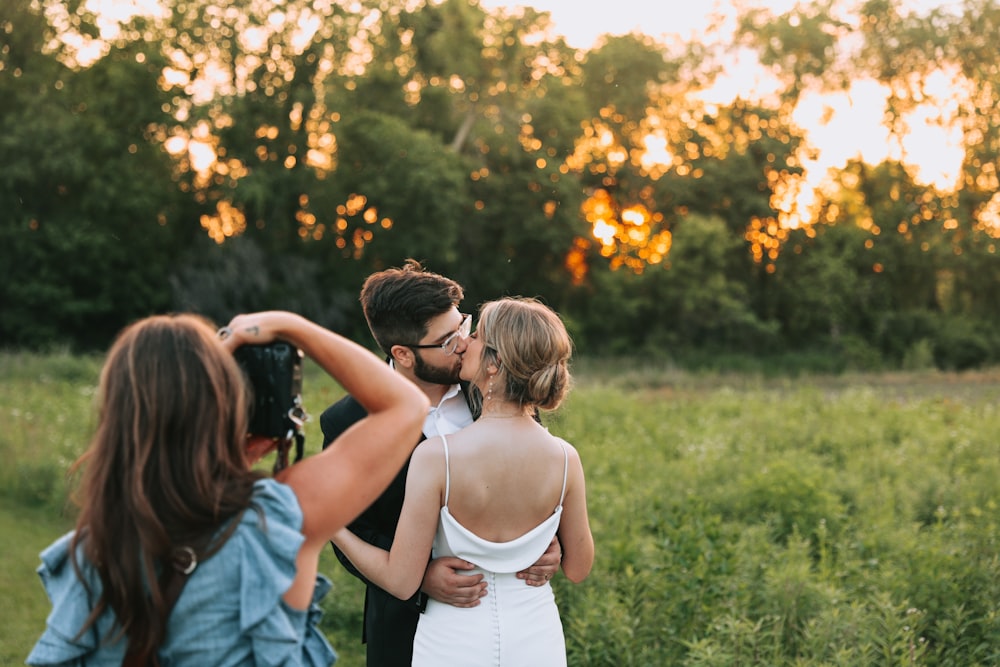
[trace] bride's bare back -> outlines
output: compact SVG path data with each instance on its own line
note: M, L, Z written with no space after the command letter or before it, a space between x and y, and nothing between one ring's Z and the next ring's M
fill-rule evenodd
M453 517L466 528L482 538L494 542L507 542L523 535L547 519L560 503L566 466L566 454L563 441L551 435L530 417L502 418L484 418L449 439L450 469L450 495L448 506Z

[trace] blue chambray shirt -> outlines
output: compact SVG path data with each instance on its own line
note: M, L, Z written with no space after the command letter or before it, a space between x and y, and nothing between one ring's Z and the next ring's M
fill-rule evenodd
M317 627L321 614L319 602L332 585L320 574L310 610L295 610L281 600L296 574L295 559L304 539L301 533L302 513L292 489L270 478L256 482L252 503L261 511L244 511L239 526L220 551L196 567L171 613L166 638L158 653L161 667L258 665L327 667L335 662L337 655ZM77 636L97 597L91 598L74 570L68 553L73 533L68 533L42 552L38 572L53 606L45 630L25 662L30 665L121 666L126 643L101 644L115 621L108 610L88 632ZM81 574L92 592L99 593L101 585L95 569L78 553Z

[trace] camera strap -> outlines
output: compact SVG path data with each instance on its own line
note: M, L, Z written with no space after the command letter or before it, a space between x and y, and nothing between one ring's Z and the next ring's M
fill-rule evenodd
M293 463L299 461L303 457L304 451L304 433L300 430L295 430L293 436L291 431L289 437L278 441L276 449L276 456L273 468L275 474L289 466L289 454L294 440L296 453Z
M309 417L302 405L300 396L296 396L294 406L287 412L287 418L292 423L284 439L278 439L276 456L273 468L275 474L289 466L289 453L294 440L295 446L295 457L293 463L302 459L304 455L304 442L305 438L303 427Z
M171 561L163 570L158 582L165 605L165 617L168 618L183 589L190 575L198 565L198 555L192 547L185 546L177 548ZM123 659L122 667L159 667L159 660L155 650L129 649Z
M242 509L230 520L227 526L218 536L208 535L195 539L190 547L186 545L174 548L170 559L164 566L158 580L158 585L164 600L164 631L172 610L190 576L195 570L199 563L214 555L236 531L246 510ZM122 662L122 667L159 667L159 659L156 653L156 648L144 649L128 647Z

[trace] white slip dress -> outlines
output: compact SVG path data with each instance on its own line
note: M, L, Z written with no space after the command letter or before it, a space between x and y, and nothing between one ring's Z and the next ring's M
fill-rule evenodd
M566 665L565 641L562 626L551 585L531 586L516 577L516 573L534 564L546 550L559 527L568 471L568 454L564 446L564 475L559 504L547 519L530 531L513 540L499 543L483 539L462 526L449 512L450 468L447 440L443 435L446 465L446 492L432 551L433 557L454 556L473 563L478 567L467 574L483 573L488 587L488 593L475 608L460 608L430 599L419 620L415 638L412 664L416 667L559 667Z

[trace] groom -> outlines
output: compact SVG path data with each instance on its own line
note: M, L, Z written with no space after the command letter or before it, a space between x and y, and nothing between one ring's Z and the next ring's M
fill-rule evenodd
M431 407L426 418L421 439L453 433L473 422L467 390L459 381L461 359L471 327L471 315L459 313L458 306L465 295L462 286L450 279L424 270L418 262L409 259L403 266L371 274L362 287L360 301L371 333L395 370L414 382L430 399ZM482 575L460 575L459 571L473 569L473 564L457 558L442 558L430 561L420 590L411 600L401 601L366 580L340 551L333 547L343 567L366 583L365 611L362 641L367 644L367 667L410 667L417 622L427 597L459 607L475 607L488 592ZM408 463L379 498L348 527L363 540L387 550L391 547L403 500ZM325 447L365 414L363 408L349 395L325 410L320 418ZM558 571L561 552L555 539L547 552L532 566L518 574L529 585L542 585Z

